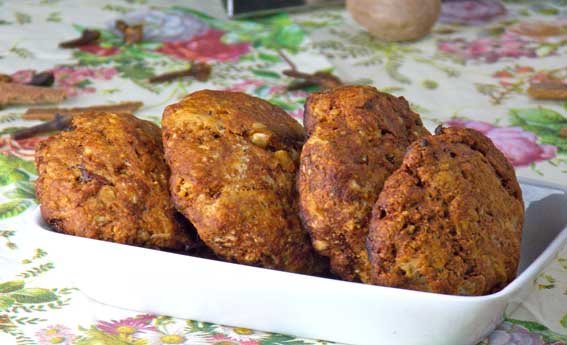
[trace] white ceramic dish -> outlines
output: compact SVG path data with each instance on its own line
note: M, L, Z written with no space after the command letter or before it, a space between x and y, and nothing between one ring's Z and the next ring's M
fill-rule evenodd
M534 278L555 256L567 239L567 193L563 187L524 180L522 186L527 210L519 273L515 280L498 293L479 297L463 297L428 293L339 281L215 261L65 235L46 230L37 209L27 228L46 246L58 265L68 272L74 282L83 292L98 301L123 308L300 336L352 344L446 345L473 344L489 333L501 320L504 313L511 313L532 289Z

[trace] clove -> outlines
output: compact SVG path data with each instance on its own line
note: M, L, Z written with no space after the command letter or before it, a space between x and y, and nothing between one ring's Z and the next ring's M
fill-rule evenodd
M342 81L337 77L328 72L319 71L312 74L309 74L291 70L284 70L283 74L290 77L299 79L303 79L303 81L290 84L288 87L289 91L295 90L302 89L313 86L318 86L322 89L329 89L337 87L342 85Z
M87 45L91 44L95 42L99 39L101 35L99 31L95 30L86 29L81 32L81 37L68 41L63 42L59 44L59 48L73 48Z
M131 25L127 24L124 20L117 20L115 23L115 28L122 33L123 37L123 43L128 44L135 44L141 42L143 39L143 24Z
M55 80L54 78L54 74L51 72L42 72L37 74L36 74L32 77L31 81L27 83L29 85L47 87L49 87L53 85Z
M183 77L192 77L199 81L203 82L208 80L210 76L211 72L211 65L206 63L194 62L190 68L184 70L171 72L155 76L149 79L149 83L158 83L170 81Z
M51 132L63 130L69 127L71 123L72 116L67 115L56 114L53 120L34 126L17 131L11 134L12 138L15 140L19 140L24 139Z
M322 89L331 89L343 85L342 81L334 75L328 72L319 71L311 74L298 71L296 65L280 50L278 52L280 56L291 68L281 72L285 75L301 81L290 84L287 88L289 91L303 89L312 86L318 86Z

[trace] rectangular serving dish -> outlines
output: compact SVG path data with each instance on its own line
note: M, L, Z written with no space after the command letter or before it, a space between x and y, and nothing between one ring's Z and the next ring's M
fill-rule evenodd
M526 206L526 215L521 252L521 260L517 278L501 291L487 296L471 297L444 295L340 281L216 261L55 233L45 227L38 208L27 220L26 230L42 242L58 266L67 273L84 293L99 302L128 309L185 318L351 344L373 345L379 343L414 345L434 344L439 345L474 344L493 330L501 321L504 313L510 314L532 290L536 276L556 255L567 241L567 191L564 187L523 179L521 184Z

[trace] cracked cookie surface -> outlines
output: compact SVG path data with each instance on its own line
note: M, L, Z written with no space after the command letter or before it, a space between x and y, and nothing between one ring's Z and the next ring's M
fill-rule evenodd
M176 218L176 212L169 197L168 186L169 170L163 157L160 129L154 124L128 114L92 113L73 117L70 130L59 133L40 143L35 158L39 174L36 189L43 217L56 230L73 235L153 248L185 250L193 241Z
M519 259L524 210L520 188L513 168L491 141L480 133L470 129L446 128L439 130L438 135L422 138L411 145L400 168L389 177L373 209L368 240L368 247L372 269L371 274L373 284L440 293L462 295L481 295L494 292L504 287L515 277Z
M368 231L368 222L372 208L377 199L385 180L401 163L407 147L414 140L428 134L417 114L411 111L406 99L380 92L369 86L346 86L310 95L305 106L305 124L309 137L302 151L298 184L302 219L311 236L314 247L319 253L330 258L331 270L344 280L369 282L369 266L365 242Z
M324 267L322 259L312 249L307 232L302 229L299 219L295 183L299 155L305 136L303 128L283 110L261 99L237 92L203 90L192 93L179 102L167 107L162 120L165 154L172 171L170 187L175 205L195 226L201 238L216 254L229 261L301 273L320 273Z

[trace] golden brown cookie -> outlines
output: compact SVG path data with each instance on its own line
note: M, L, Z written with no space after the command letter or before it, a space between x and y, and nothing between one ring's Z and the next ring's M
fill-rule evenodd
M448 128L439 130L437 135L421 139L412 144L401 166L387 181L373 210L368 239L368 248L371 261L373 284L456 295L482 295L497 291L514 279L518 267L524 211L521 193L513 168L491 141L480 133L470 129Z
M167 107L162 120L165 155L172 172L170 187L175 205L195 226L202 240L218 255L230 261L300 273L316 273L322 270L321 260L312 249L307 232L302 229L298 215L297 196L294 188L299 154L304 138L304 129L281 109L265 101L242 93L204 90L189 95L180 102Z
M411 111L405 99L380 92L369 86L347 86L310 95L305 106L305 123L309 138L303 148L298 183L302 219L311 236L314 247L321 254L330 258L331 269L344 280L368 282L369 267L365 243L368 230L368 222L372 208L377 199L385 180L401 163L407 147L413 140L428 134L417 114Z
M163 157L160 129L154 124L127 114L103 113L93 113L73 117L71 130L54 135L40 144L36 153L36 163L39 173L36 190L44 220L57 230L68 234L97 239L154 248L185 250L192 242L175 217L176 212L170 199L168 188L169 170Z

